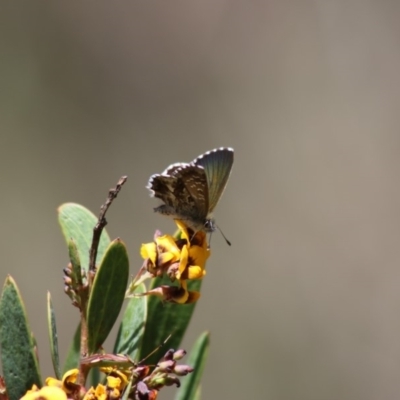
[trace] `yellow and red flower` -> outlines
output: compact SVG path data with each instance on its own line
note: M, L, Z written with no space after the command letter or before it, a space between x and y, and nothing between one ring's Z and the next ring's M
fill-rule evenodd
M187 280L201 279L206 275L205 266L206 262L210 254L210 250L207 244L206 233L201 231L194 233L190 231L182 221L177 220L176 222L179 229L178 239L168 235L155 234L154 242L143 244L141 248L141 255L145 260L141 271L128 290L128 295L132 294L137 285L146 279L167 275L172 282L178 281L178 286L162 285L143 294L160 296L163 300L174 303L185 304L195 302L200 296L200 292L188 291L187 286Z

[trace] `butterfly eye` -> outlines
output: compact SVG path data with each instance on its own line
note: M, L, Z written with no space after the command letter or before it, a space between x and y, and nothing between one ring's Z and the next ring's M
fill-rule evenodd
M215 225L214 220L210 219L207 219L204 224L204 230L207 232L213 232L215 229Z

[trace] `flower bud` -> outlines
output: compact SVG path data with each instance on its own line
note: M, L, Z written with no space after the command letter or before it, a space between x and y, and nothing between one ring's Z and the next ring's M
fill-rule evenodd
M173 357L173 359L177 361L182 359L187 353L186 350L182 349L178 349L178 350L174 352Z
M165 354L162 359L163 361L166 360L172 360L173 358L174 353L174 349L169 349Z
M134 369L133 374L133 376L139 381L143 379L149 374L150 368L149 366L138 366Z
M184 376L188 374L189 373L193 372L194 368L191 367L187 365L176 365L174 369L174 373L179 376Z
M165 360L167 361L163 361L157 364L157 370L161 372L170 372L174 369L176 362L172 360Z
M171 386L175 384L177 386L175 387L180 387L180 380L175 376L171 375L167 375L164 380L165 387L166 386Z
M64 280L65 285L69 285L68 286L72 284L72 279L70 277L66 276L65 275Z

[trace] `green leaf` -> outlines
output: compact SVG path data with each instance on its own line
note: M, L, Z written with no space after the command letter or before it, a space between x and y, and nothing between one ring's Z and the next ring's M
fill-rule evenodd
M201 400L201 385L199 385L197 390L193 398L193 400Z
M178 349L191 318L196 305L196 303L188 304L183 304L163 303L157 296L147 296L148 308L148 317L146 322L145 333L140 355L140 359L144 358L150 354L156 347L161 345L170 334L171 338L164 344L158 352L149 357L148 364L156 364L161 354L163 354L170 348ZM188 282L188 290L195 291L200 291L202 280L194 280ZM157 287L163 284L170 284L169 278L157 278L153 280L152 288Z
M50 348L53 366L56 378L61 380L60 362L59 358L58 339L55 315L52 303L51 296L50 292L48 292L47 297L47 307L48 327L50 343Z
M87 316L88 328L88 342L89 354L94 353L104 342L112 328L117 318L123 303L129 275L129 261L125 245L120 239L116 239L111 243L106 252L96 273L89 299Z
M124 313L118 333L113 352L115 354L124 354L129 356L133 360L138 360L137 356L140 349L143 338L147 313L147 301L145 297L133 297L130 298ZM135 293L143 293L146 289L144 284L142 284L136 289Z
M34 384L41 386L41 380L34 342L28 323L25 308L17 286L14 280L9 275L5 281L0 302L0 335L1 357L4 377L7 389L8 398L11 400L18 400Z
M71 342L63 368L63 374L71 369L80 367L79 366L80 356L80 350L81 328L81 324L79 323L75 332L72 342Z
M177 393L175 400L192 400L196 398L200 399L200 383L205 364L207 358L209 346L209 332L203 332L197 340L190 353L188 364L194 368L194 371L181 379L181 386Z
M94 214L84 207L78 204L72 203L65 203L58 208L58 217L61 229L68 245L71 238L74 239L79 256L80 263L86 272L88 271L89 259L89 251L91 246L93 234L93 229L98 221L97 217ZM97 259L101 260L110 242L109 234L103 229L98 249Z
M73 281L75 285L82 286L83 283L82 278L82 273L81 264L77 247L75 242L72 238L68 240L68 244L69 258L72 265L72 275Z

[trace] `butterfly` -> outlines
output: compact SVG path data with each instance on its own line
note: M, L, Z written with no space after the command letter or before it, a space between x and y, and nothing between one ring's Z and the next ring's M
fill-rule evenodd
M165 203L153 209L154 211L183 221L185 225L195 232L200 231L213 232L216 227L212 214L225 188L233 166L234 152L233 148L218 148L202 154L190 163L176 163L169 166L160 174L155 174L150 177L147 187L150 191L152 197L157 197Z

